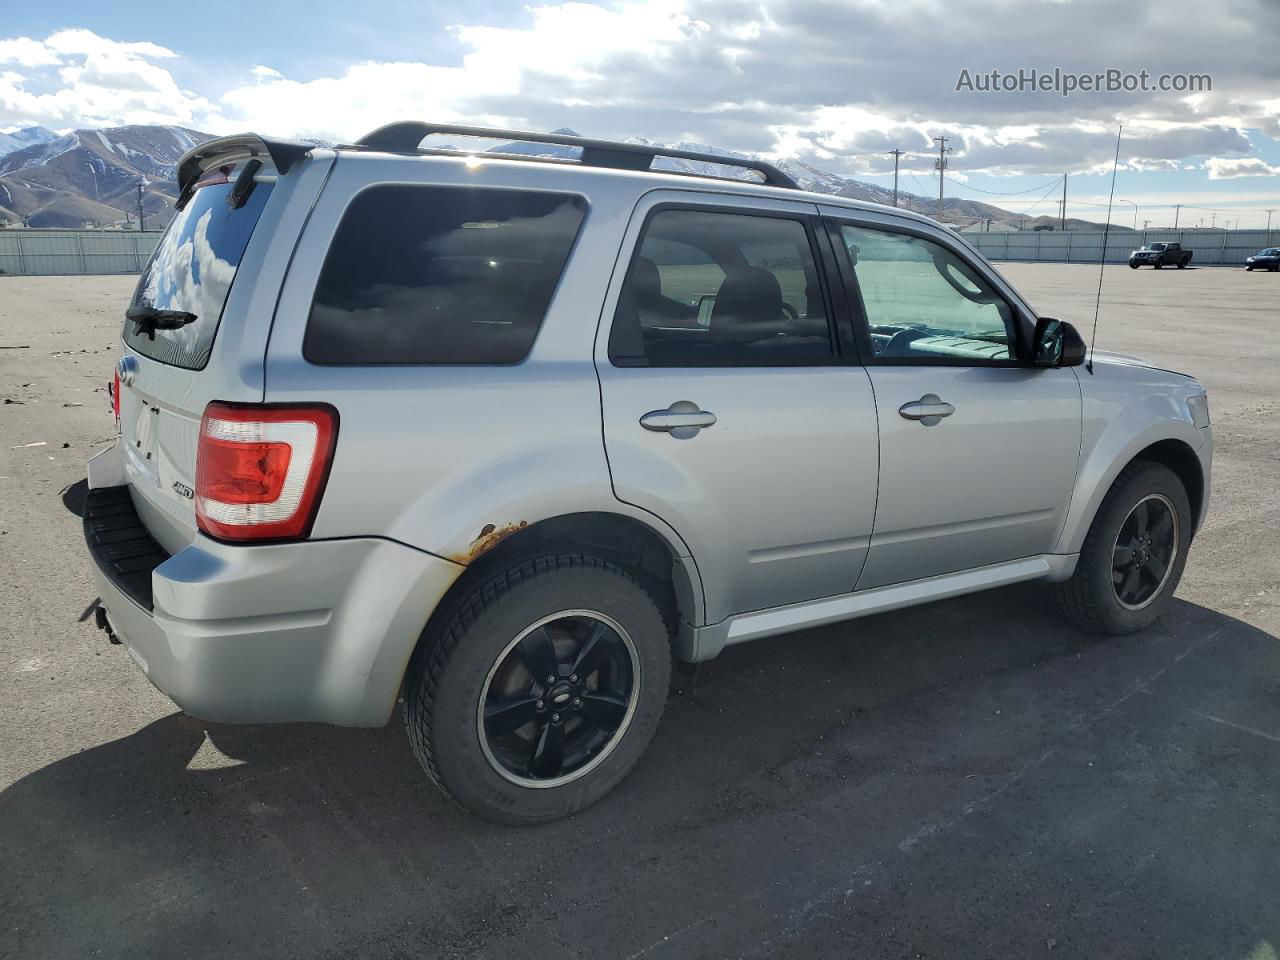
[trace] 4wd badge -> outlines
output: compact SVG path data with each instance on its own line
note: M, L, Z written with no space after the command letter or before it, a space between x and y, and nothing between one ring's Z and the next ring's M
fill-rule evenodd
M178 481L174 481L171 488L181 496L188 499L193 499L194 493L192 488Z

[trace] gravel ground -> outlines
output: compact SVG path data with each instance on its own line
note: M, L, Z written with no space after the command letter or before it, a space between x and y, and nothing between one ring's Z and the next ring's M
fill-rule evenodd
M385 730L211 726L181 715L92 624L93 593L76 514L86 458L113 433L105 390L131 277L0 278L0 780L0 957L578 957L1170 957L1274 958L1280 946L1280 466L1280 276L1223 269L1137 271L1110 267L1098 344L1198 374L1210 391L1217 446L1211 508L1171 614L1138 636L1100 641L1060 623L1033 584L736 647L680 685L646 760L609 799L573 819L534 830L501 829L474 820L438 797L415 766L398 720ZM1002 268L1042 311L1090 328L1097 267L1014 263Z

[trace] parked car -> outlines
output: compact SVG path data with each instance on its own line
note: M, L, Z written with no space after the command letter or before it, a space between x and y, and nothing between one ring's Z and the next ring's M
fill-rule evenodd
M1245 262L1245 267L1248 272L1256 269L1266 269L1273 272L1280 271L1280 247L1269 247L1261 250L1256 254L1247 258Z
M606 794L636 764L661 719L673 660L704 662L732 644L1021 581L1049 581L1067 617L1101 634L1141 630L1167 607L1206 509L1212 445L1206 393L1195 379L1126 357L1087 352L1072 324L1040 315L961 235L905 210L803 192L767 163L562 136L399 122L335 149L239 136L202 143L179 162L179 206L128 306L113 394L121 436L91 463L84 526L101 602L97 618L159 689L190 714L220 722L320 721L351 726L383 726L401 700L413 750L432 780L467 809L502 823L534 823L573 813ZM571 146L578 160L421 148L430 133ZM725 178L650 170L669 157L721 165Z
M1192 259L1193 251L1185 249L1178 243L1169 243L1157 242L1147 244L1130 254L1128 264L1133 269L1146 265L1152 266L1157 270L1169 264L1183 270Z

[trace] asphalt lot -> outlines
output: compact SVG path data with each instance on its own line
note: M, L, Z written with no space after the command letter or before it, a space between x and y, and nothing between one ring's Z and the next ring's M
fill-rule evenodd
M1197 373L1209 389L1217 442L1211 513L1195 544L1173 613L1139 635L1099 641L1059 622L1034 584L735 647L677 690L647 758L612 797L569 821L527 831L488 826L441 800L415 765L399 721L384 730L210 726L180 714L91 623L92 588L75 513L86 458L113 433L104 390L131 278L0 278L0 399L0 455L0 957L539 957L645 958L810 957L1155 957L1274 958L1280 950L1280 344L1280 276L1223 269L1140 271L1109 267L1098 345ZM1014 263L1002 269L1041 311L1090 327L1097 267Z

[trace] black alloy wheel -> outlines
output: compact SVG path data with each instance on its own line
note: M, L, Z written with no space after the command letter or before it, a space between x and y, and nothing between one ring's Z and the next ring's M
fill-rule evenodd
M494 664L484 685L477 720L481 744L487 760L502 777L523 787L556 787L580 778L599 765L618 743L635 713L638 690L639 658L634 644L623 626L601 612L582 609L557 612L530 625L509 644Z
M1177 511L1170 500L1161 494L1153 493L1140 500L1132 509L1120 528L1113 551L1112 564L1112 580L1118 602L1127 610L1141 610L1159 595L1174 565L1179 543L1179 532Z

